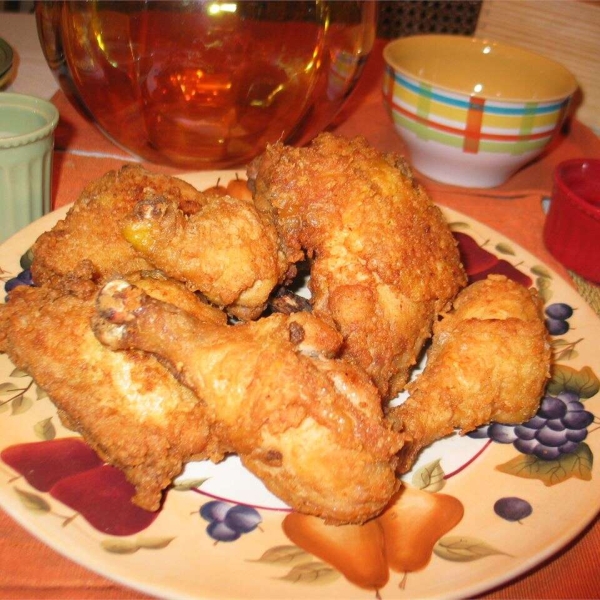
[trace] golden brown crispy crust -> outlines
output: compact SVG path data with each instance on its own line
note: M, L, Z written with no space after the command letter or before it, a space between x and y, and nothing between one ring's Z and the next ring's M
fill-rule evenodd
M136 488L135 502L145 509L155 510L159 507L163 491L181 471L186 461L199 457L218 459L222 456L213 441L203 405L189 389L179 383L155 357L138 352L114 353L97 341L90 327L90 320L94 314L95 286L71 276L55 288L20 287L11 292L9 302L0 306L0 332L1 348L16 366L27 371L46 392L57 407L59 416L66 426L77 431L103 459L121 469ZM176 283L161 284L160 279L135 277L136 282L152 293L179 303L200 317L212 322L225 322L225 315L195 299L192 294Z
M185 182L174 177L149 172L138 166L127 166L118 171L112 171L86 188L63 220L59 221L51 231L40 236L33 248L34 259L31 271L37 285L52 285L59 279L74 271L83 260L88 260L93 278L97 282L143 270L160 268L172 277L185 282L191 290L202 292L211 302L243 320L258 318L265 309L269 295L275 286L283 281L289 266L286 256L280 251L276 230L266 214L258 214L251 200L212 193L204 194Z
M273 145L250 167L255 199L201 193L180 180L128 166L88 186L65 219L35 243L33 273L39 288L16 287L7 305L0 305L0 348L48 392L65 424L78 431L103 458L121 469L136 487L136 503L152 511L159 506L161 493L188 460L206 457L215 460L232 451L280 498L299 511L320 516L333 523L360 523L380 513L400 484L394 470L406 471L421 448L458 428L467 431L491 419L519 423L534 413L548 372L549 350L537 296L502 277L494 277L465 289L447 309L465 281L455 241L440 212L413 179L407 164L396 155L378 153L359 137L350 141L323 133L307 149ZM290 264L311 258L312 312L293 312L301 305L288 297L271 303L289 312L230 327L224 313L200 301L190 290L201 290L210 300L243 319L257 318L272 287L291 273ZM401 390L440 312L426 371L409 387L411 398L384 418L381 403Z
M237 317L246 320L258 318L265 309L269 295L278 283L282 282L288 266L284 256L278 252L278 240L275 228L264 215L259 214L251 201L238 199L225 195L206 194L202 203L190 215L179 209L178 204L161 196L153 196L136 204L132 212L122 220L123 237L147 260L173 277L185 282L190 289L201 291L208 300Z
M335 324L345 338L344 356L362 366L374 380L384 397L392 397L403 387L423 343L430 333L433 320L466 282L455 241L440 211L415 182L405 161L396 155L379 153L362 138L348 140L329 134L321 134L306 148L294 148L275 144L250 166L249 175L255 190L255 203L259 209L270 213L285 244L287 256L297 260L306 254L313 259L310 284L315 314Z
M130 165L116 171L112 171L87 186L69 211L64 220L59 221L51 231L40 235L33 248L34 259L32 269L34 281L39 285L47 283L56 275L63 276L73 271L82 260L91 260L96 278L108 278L117 274L122 275L153 267L143 257L139 255L121 235L120 220L132 210L136 203L151 193L183 204L187 202L202 203L202 194L188 183L173 177L149 172L139 166Z
M432 346L428 353L428 361L424 371L408 388L411 396L404 404L390 411L389 416L397 430L404 432L410 440L400 452L400 472L408 470L422 448L458 429L464 434L489 421L514 424L526 421L535 414L548 377L551 354L541 310L541 303L534 290L530 290L502 276L492 275L485 280L472 284L459 294L454 304L454 310L446 314L435 326Z
M320 516L332 523L362 522L380 513L399 484L394 473L395 455L402 443L402 437L394 432L384 418L377 391L364 373L349 363L333 359L342 341L338 333L310 314L275 315L237 326L226 326L203 323L186 313L147 297L137 289L122 282L114 281L105 286L98 299L99 317L93 324L98 337L112 348L135 348L160 356L176 375L204 401L212 425L211 430L223 450L238 453L244 465L262 479L268 488L295 509Z

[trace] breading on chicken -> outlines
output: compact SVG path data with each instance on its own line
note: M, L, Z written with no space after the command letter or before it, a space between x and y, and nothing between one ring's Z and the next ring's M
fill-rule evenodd
M8 304L0 305L0 348L16 366L28 372L53 401L64 424L79 433L103 459L122 470L136 489L135 502L147 510L157 510L165 489L191 459L219 460L233 452L273 493L297 511L321 517L331 523L362 523L381 513L400 485L398 474L408 471L422 448L458 429L464 433L490 421L519 424L535 414L549 372L550 348L536 293L498 275L467 287L455 240L440 211L416 182L403 158L374 150L362 137L349 140L322 133L306 148L271 145L248 169L253 197L232 197L218 188L204 194L181 180L128 166L89 185L64 218L35 242L32 272L37 287L20 286L10 291ZM309 260L311 305L275 288L291 279L297 262ZM407 385L412 369L433 331L426 370L407 386L410 397L400 406L381 408ZM222 308L244 322L230 326ZM282 313L260 317L267 306Z
M106 461L122 470L136 489L135 503L148 510L159 509L163 491L182 470L183 464L193 459L208 458L219 460L223 455L215 444L203 403L186 387L180 384L155 357L138 351L113 352L98 341L92 331L90 321L95 313L96 285L89 279L68 276L53 287L19 287L12 291L7 304L0 304L0 351L4 351L16 366L28 372L48 394L65 426L80 433L89 445ZM227 315L202 302L180 283L167 280L156 273L145 277L136 276L131 279L150 294L177 304L194 314L197 319L213 323L224 323Z
M59 221L51 231L40 236L33 248L32 276L37 285L47 284L73 271L83 259L93 263L95 280L101 281L146 269L160 268L170 277L184 281L191 290L201 292L213 303L241 319L257 318L265 309L269 295L275 286L283 281L289 266L285 256L279 249L279 242L275 228L266 215L257 212L251 200L200 192L189 184L175 177L151 173L138 166L127 166L118 171L112 171L86 188L63 220Z
M100 279L152 268L151 264L134 249L122 236L120 220L132 211L137 202L149 196L158 196L177 203L183 207L189 202L194 205L202 200L202 194L191 185L177 178L149 172L138 166L126 166L117 171L111 171L98 180L89 184L70 209L66 217L55 225L52 230L41 235L37 240L33 248L34 259L32 267L32 274L37 286L47 283L57 276L61 277L75 270L82 260L90 260L94 267L94 277Z
M93 326L99 339L113 349L136 349L154 354L169 366L177 378L192 389L205 405L212 432L218 439L221 450L237 453L246 467L260 478L270 490L296 510L320 516L332 523L362 522L380 513L399 484L395 476L395 456L402 444L402 437L392 431L383 414L378 393L364 372L347 362L333 358L342 343L339 333L309 313L277 314L252 322L231 326L203 322L186 312L151 298L138 288L123 281L114 280L105 285L98 297L98 316Z
M185 214L174 201L158 196L140 201L122 222L123 236L141 256L171 276L185 282L190 289L200 291L209 301L242 320L257 319L265 308L270 294L277 284L284 280L288 265L284 255L280 252L276 230L265 215L259 214L251 201L238 199L227 195L205 194L202 202L192 214Z
M248 170L249 183L254 188L256 208L270 214L291 260L298 261L306 254L312 261L310 285L314 314L334 325L344 337L343 357L367 370L384 398L394 397L404 386L424 343L431 334L433 321L466 282L456 243L440 211L413 179L406 162L397 155L379 153L362 138L348 140L329 134L320 134L307 148L296 148L277 144L269 146Z
M491 275L487 279L475 283L464 289L455 300L453 308L435 325L433 339L424 371L408 387L410 397L400 406L390 409L388 416L395 429L406 435L406 442L400 453L399 472L408 471L421 449L457 430L464 434L491 421L509 424L522 423L532 417L537 410L548 377L551 353L541 309L541 303L535 292L503 276Z

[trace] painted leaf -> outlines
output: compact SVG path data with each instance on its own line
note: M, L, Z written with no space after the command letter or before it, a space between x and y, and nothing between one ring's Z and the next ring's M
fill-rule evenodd
M575 348L571 345L557 352L555 356L555 360L573 360L577 358L579 354Z
M48 397L48 394L43 389L36 385L36 400L41 400Z
M513 249L509 244L505 243L499 243L495 245L495 250L500 253L502 254L509 255L515 255L515 253Z
M586 481L591 480L592 475L593 455L587 443L581 443L576 451L569 454L561 455L558 459L550 461L543 460L531 455L521 455L503 464L496 467L499 471L524 478L541 480L547 486L552 486L562 482L572 477Z
M330 583L336 580L340 577L340 573L332 567L324 563L316 561L313 561L295 566L284 576L279 579L295 583L310 584L325 584Z
M535 275L539 277L548 279L552 279L552 276L550 272L545 266L541 265L536 265L531 268L531 272Z
M581 338L574 342L568 341L561 338L551 340L551 344L553 355L553 359L555 363L561 360L572 360L578 357L579 353L576 349L577 345L584 339Z
M20 388L14 384L10 382L7 382L0 384L0 397L13 395L15 392L19 392L23 388Z
M54 439L56 436L56 430L52 421L52 417L50 417L37 422L34 426L34 431L37 437L45 441Z
M31 398L23 395L19 395L11 401L11 414L16 415L23 414L33 406L33 402Z
M198 488L210 478L208 477L205 478L191 479L176 481L172 489L178 491L188 491L195 488Z
M17 378L29 377L29 375L25 370L17 368L16 368L10 373L10 377Z
M543 277L538 277L536 280L536 287L540 296L544 303L548 303L551 298L553 294L551 288L551 283L550 279Z
M440 463L440 459L437 459L420 468L413 474L412 483L416 488L430 492L436 492L442 489L445 484L444 475L445 475Z
M176 538L172 537L150 537L146 538L142 537L137 538L137 543L140 548L152 550L156 550L165 548Z
M540 291L547 290L549 290L552 284L551 280L547 278L543 277L537 277L536 280L536 285Z
M469 562L493 555L503 555L510 556L509 554L497 549L485 542L477 538L460 536L447 536L440 539L434 547L433 552L438 556L443 559L455 562Z
M575 392L580 398L585 399L594 396L600 389L600 381L589 366L585 366L579 371L566 365L560 364L556 364L552 366L551 380L547 386L547 392L552 395L556 395L564 391Z
M557 338L559 339L553 339L550 344L554 352L560 349L566 347L574 345L570 342L561 338Z
M15 487L15 490L20 500L25 507L26 508L34 512L47 513L51 511L50 504L41 496Z
M106 539L101 541L101 547L106 551L110 553L117 554L131 554L136 552L139 548L136 542L130 540L114 539Z
M310 555L302 549L294 545L279 545L271 548L264 552L260 558L251 562L256 562L274 564L294 564L306 560Z
M553 295L552 291L548 289L549 290L540 289L539 291L539 295L541 299L544 303L548 303L551 299Z
M33 260L33 252L31 248L30 248L21 256L20 261L20 267L24 270L25 270L31 267Z

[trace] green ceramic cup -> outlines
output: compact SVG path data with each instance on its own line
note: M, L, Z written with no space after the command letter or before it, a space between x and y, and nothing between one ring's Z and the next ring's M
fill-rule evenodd
M27 225L51 210L51 185L54 133L59 117L58 111L51 103L36 97L11 93L0 93L0 243Z

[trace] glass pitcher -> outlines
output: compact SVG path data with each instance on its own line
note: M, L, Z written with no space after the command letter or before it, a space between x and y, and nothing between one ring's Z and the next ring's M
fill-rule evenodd
M272 142L304 143L329 124L356 84L374 41L376 21L376 3L372 1L260 1L217 2L209 0L175 1L86 1L43 1L35 4L39 37L47 61L66 94L84 110L113 142L144 160L188 168L212 169L244 165Z

